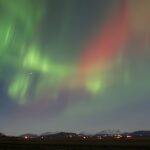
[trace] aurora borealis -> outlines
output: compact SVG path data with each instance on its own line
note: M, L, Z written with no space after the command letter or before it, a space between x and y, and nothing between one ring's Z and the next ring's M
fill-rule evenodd
M0 132L16 135L24 132L39 133L47 131L69 131L78 132L83 131L91 133L106 129L119 129L127 131L142 129L149 129L150 122L148 118L150 114L149 108L150 90L150 71L149 67L150 61L150 16L149 14L150 0L52 0L0 0L0 98Z

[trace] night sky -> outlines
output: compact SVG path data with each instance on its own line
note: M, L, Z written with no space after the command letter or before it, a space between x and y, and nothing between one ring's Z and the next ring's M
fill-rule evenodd
M150 124L150 66L150 0L0 0L0 132L10 135L17 135L25 133L41 133L50 131L53 132L58 131L95 133L102 130L113 129L124 131L145 130L149 130Z

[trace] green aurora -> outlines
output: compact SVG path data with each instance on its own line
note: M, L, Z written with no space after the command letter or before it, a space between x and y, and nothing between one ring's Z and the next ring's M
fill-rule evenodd
M1 17L1 22L0 26L1 30L0 37L1 35L0 42L1 77L1 81L6 75L9 78L6 82L7 92L12 100L19 104L26 104L32 101L37 98L45 87L54 87L54 91L57 93L60 89L59 88L69 76L76 76L78 68L77 67L78 63L67 63L59 61L53 57L53 53L52 46L48 46L44 48L39 40L39 34L40 26L42 19L46 12L44 8L45 3L41 0L14 0L10 2L9 0L1 0L0 4L2 8ZM86 90L94 94L98 93L103 90L110 77L106 77L107 71L103 71L103 73L99 72L96 76L90 77L82 83ZM127 87L130 86L131 77L131 73L128 68L124 70L123 77L123 82ZM63 20L62 34L66 34L67 30L69 15ZM71 7L73 6L73 2L67 2L65 7L68 8L65 13L69 12ZM77 80L72 78L73 81L68 81L68 85ZM61 36L59 44L63 42L63 38ZM11 69L11 75L8 74L8 68ZM117 62L112 60L112 64ZM121 59L122 63L124 61L122 57ZM58 49L56 46L54 49ZM64 49L62 46L62 50Z

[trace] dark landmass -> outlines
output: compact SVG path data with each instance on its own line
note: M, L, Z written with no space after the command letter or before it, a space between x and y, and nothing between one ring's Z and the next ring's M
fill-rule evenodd
M127 133L113 132L113 134L110 132L100 132L94 135L83 134L79 134L66 132L50 133L38 135L34 134L25 134L17 137L11 136L7 136L3 134L0 134L0 150L150 150L150 136L149 131L135 131L137 132Z
M139 138L141 139L136 138L132 139L109 139L98 140L94 139L83 140L73 139L68 139L48 140L44 140L46 141L35 139L30 140L20 139L15 138L13 139L1 140L0 143L0 150L102 150L100 149L105 150L149 150L150 148L150 139L144 138Z

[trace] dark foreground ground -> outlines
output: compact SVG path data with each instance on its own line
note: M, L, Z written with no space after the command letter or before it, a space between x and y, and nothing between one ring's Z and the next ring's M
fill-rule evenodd
M131 140L125 139L108 139L106 140L50 140L46 141L36 140L0 140L0 150L150 150L150 139L129 139Z

